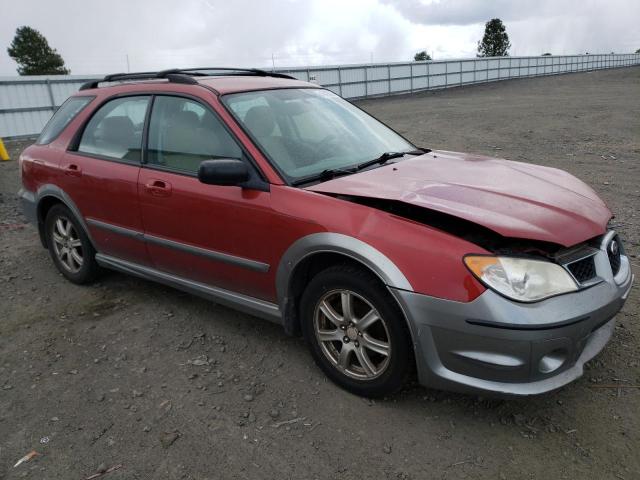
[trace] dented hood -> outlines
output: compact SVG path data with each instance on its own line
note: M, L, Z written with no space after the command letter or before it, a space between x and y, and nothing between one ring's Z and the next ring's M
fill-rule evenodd
M479 224L504 236L550 242L568 247L604 233L612 213L591 188L570 174L558 169L480 156L444 151L434 151L427 154L359 173L341 177L306 188L315 192L399 201L444 213Z

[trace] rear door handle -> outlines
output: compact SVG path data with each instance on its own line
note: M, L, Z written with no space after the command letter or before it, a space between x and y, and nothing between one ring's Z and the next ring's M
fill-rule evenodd
M172 191L170 183L163 180L155 179L149 179L144 188L152 195L161 197L165 197L170 196Z
M64 168L65 172L66 175L75 176L81 176L82 172L81 168L78 165L74 164L70 164Z

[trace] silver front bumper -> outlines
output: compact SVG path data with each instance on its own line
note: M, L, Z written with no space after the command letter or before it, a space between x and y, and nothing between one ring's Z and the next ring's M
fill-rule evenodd
M534 395L557 389L581 376L584 364L600 352L611 337L614 327L614 317L626 302L633 281L628 258L622 255L620 270L614 279L606 252L602 250L595 257L597 274L603 281L587 289L534 303L517 303L488 290L471 302L465 303L436 298L402 290L391 289L408 318L414 342L419 380L424 386L448 390L506 395Z

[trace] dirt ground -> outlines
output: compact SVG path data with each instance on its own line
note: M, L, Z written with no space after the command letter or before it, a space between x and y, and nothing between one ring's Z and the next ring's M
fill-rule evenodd
M91 287L77 287L63 280L54 268L33 227L25 225L15 196L19 183L16 159L25 143L8 143L14 160L0 164L0 479L84 479L101 470L122 466L104 475L104 479L239 479L277 478L394 479L520 478L640 479L640 289L637 285L620 315L612 342L589 365L584 377L559 391L534 398L499 400L452 394L411 386L390 400L371 401L348 394L329 383L313 363L301 339L286 337L280 327L165 287L111 272ZM640 259L640 68L503 82L409 96L364 101L359 104L422 146L487 154L566 169L594 187L611 206L637 273ZM14 469L15 462L33 449L40 455ZM636 385L616 389L610 385Z

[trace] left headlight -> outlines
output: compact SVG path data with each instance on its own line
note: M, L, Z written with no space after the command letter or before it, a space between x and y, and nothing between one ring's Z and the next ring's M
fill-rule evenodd
M535 302L553 296L578 290L577 285L570 275L561 266L551 262L522 258L499 256L469 255L464 257L464 263L477 278L488 287L507 297L520 302Z

